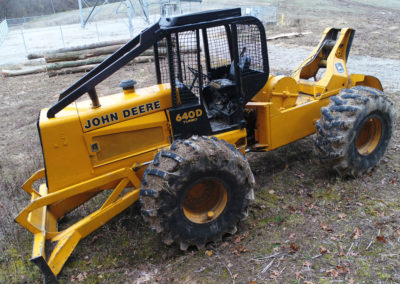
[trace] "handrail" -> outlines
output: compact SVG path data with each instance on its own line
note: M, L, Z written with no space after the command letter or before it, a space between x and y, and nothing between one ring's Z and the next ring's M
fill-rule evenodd
M98 84L110 76L124 66L141 53L152 46L155 39L158 40L162 35L158 22L144 31L115 52L109 57L95 68L59 95L59 101L48 110L47 115L48 118L54 118L57 113L86 93L90 91Z

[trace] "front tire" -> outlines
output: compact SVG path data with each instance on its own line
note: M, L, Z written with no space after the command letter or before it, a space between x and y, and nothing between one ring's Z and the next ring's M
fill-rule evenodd
M195 136L187 140L178 140L173 143L169 150L163 150L158 153L153 162L149 165L144 174L140 195L143 216L153 230L159 233L165 244L179 243L181 249L185 250L192 245L202 248L209 242L220 240L225 233L235 233L237 222L247 216L247 209L251 200L254 196L253 189L255 182L250 168L244 156L233 146L224 141L213 138Z
M394 116L393 102L381 91L369 87L357 86L350 89L344 89L336 96L331 97L329 105L321 109L322 116L316 123L316 132L315 145L316 152L322 163L326 164L336 170L341 176L358 176L374 167L384 155L392 135Z

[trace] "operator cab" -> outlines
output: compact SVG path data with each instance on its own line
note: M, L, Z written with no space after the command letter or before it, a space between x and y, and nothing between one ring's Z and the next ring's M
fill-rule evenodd
M194 134L209 135L245 127L243 108L246 103L264 86L267 81L269 73L265 31L263 25L258 19L248 16L241 16L241 9L228 9L180 16L172 18L164 18L160 20L160 26L166 29L167 33L164 38L156 43L154 48L156 72L159 76L159 83L170 83L172 92L174 107L169 112L175 138L185 138ZM204 113L204 117L197 117L180 120L184 115L199 107ZM167 47L167 57L161 57L164 48ZM174 118L178 117L179 122Z

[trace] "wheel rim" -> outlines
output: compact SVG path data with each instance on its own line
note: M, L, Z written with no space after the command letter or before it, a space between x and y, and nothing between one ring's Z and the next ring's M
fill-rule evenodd
M361 129L358 134L356 142L356 147L359 154L364 156L368 155L374 151L378 145L381 137L382 131L382 123L378 118L374 117L369 119L362 125Z
M210 222L216 219L224 210L226 206L227 202L227 192L226 188L222 182L216 179L206 179L195 183L190 189L187 193L184 199L183 206L183 211L186 218L195 223L201 224Z

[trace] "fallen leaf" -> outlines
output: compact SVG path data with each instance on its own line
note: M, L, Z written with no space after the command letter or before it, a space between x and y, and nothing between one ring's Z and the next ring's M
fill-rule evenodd
M275 270L273 270L271 274L269 276L270 279L275 279L280 276L278 275L280 274L279 271Z
M321 229L322 229L328 232L332 232L333 231L331 227L327 224L325 223L321 223L321 226L320 224Z
M342 219L346 217L347 215L344 213L339 213L338 216L341 220Z
M310 281L304 281L304 284L314 284L314 282Z
M233 240L233 243L237 244L238 243L242 240L240 235L236 236L235 236Z
M82 272L84 273L79 273L76 277L76 278L78 281L79 282L83 282L87 277L87 272Z
M232 275L232 279L236 279L238 277L238 273Z
M289 240L294 241L296 238L296 234L292 233L294 234L292 234L289 236Z
M249 235L248 231L247 233L245 233L241 235L236 236L233 240L234 243L236 244L240 242Z
M240 255L241 254L240 250L239 252L240 246L235 246L237 247L232 247L231 249L231 253L235 254L236 255Z
M362 231L357 227L353 230L352 237L353 235L353 239L359 239L362 235Z
M237 249L239 253L242 253L247 251L247 249L243 246L237 246Z
M303 262L303 266L310 267L311 267L312 263L308 261L304 261L306 262Z
M292 244L291 242L290 247L289 253L293 253L297 252L300 248L299 246L293 243Z
M269 190L269 194L271 194L271 195L275 193L275 191L273 190Z
M348 269L342 266L338 266L340 265L336 266L336 267L338 274L346 274L348 273Z
M251 280L247 283L252 284L256 284L258 283L254 280Z
M296 280L303 279L303 275L302 275L301 271L296 271L295 273L296 277Z
M328 249L326 247L322 246L320 246L319 250L320 254L322 254L329 253Z
M98 235L96 235L92 238L91 242L93 243L99 238Z
M339 257L347 255L346 254L346 252L344 251L340 251L338 255Z
M335 270L335 269L331 269L327 271L325 275L334 278L338 277L339 275L338 271Z
M205 254L210 257L211 256L213 255L213 251L211 250L207 250L206 249Z
M229 243L228 242L224 242L221 244L221 248L225 248L229 246Z
M380 242L387 243L387 239L383 236L377 236L376 239L379 243Z

